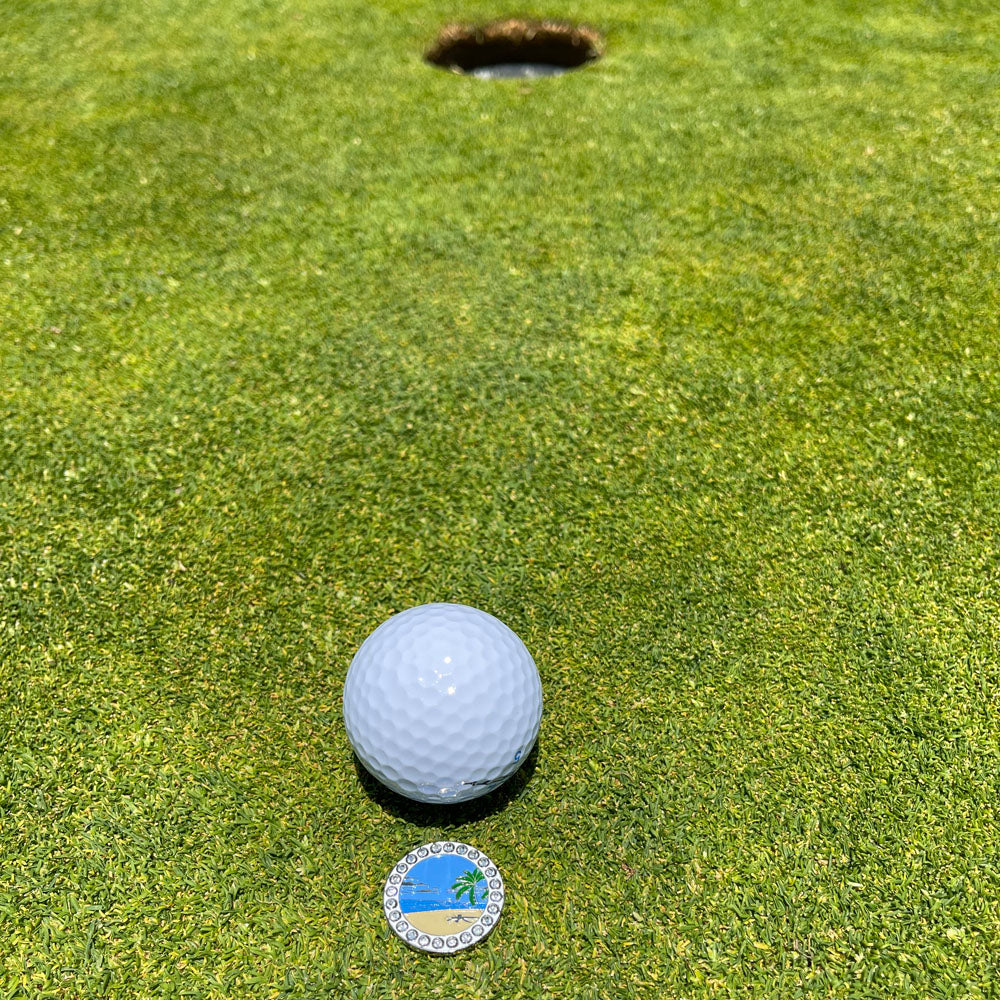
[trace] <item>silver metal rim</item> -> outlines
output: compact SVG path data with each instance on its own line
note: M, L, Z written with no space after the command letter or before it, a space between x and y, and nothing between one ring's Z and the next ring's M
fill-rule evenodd
M486 938L495 927L501 914L505 899L504 883L496 864L482 852L468 844L452 841L437 841L415 848L397 862L386 880L383 893L383 908L390 929L407 945L419 951L437 954L451 954L473 946ZM466 857L478 867L486 877L489 890L489 897L482 916L473 924L453 935L435 936L419 930L412 925L399 907L399 893L404 878L413 867L426 858L443 854L454 854Z

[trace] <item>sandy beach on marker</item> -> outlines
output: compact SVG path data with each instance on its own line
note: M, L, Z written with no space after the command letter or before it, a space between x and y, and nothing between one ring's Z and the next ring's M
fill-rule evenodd
M455 934L472 925L485 911L481 909L436 909L403 914L414 928L426 933L441 936L445 936Z

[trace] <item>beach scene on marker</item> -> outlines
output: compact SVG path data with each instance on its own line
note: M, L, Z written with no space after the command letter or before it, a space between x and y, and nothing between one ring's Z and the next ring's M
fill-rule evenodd
M415 865L403 880L399 900L400 909L414 928L432 935L448 935L472 925L481 917L488 895L487 881L484 875L472 861L460 856L449 855L428 858Z

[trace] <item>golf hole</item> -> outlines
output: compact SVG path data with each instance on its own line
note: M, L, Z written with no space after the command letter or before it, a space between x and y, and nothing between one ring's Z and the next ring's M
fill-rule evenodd
M558 22L509 19L476 26L450 25L444 27L425 57L430 64L456 72L487 79L530 78L562 74L599 59L603 51L603 40L597 32L591 29Z

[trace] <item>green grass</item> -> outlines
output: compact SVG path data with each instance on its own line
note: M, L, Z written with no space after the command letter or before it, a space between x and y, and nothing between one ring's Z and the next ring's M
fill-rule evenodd
M993 2L566 2L535 9L443 2L6 0L0 44L0 964L0 997L995 997L1000 973L1000 631L1000 455L998 116L1000 14ZM431 600L459 600L497 613L521 635L539 664L547 701L536 771L502 808L394 809L358 782L339 712L342 678L360 640L392 611ZM478 844L502 865L510 897L500 929L485 945L449 960L415 955L389 936L379 907L386 866L413 845L445 835ZM419 57L442 22L512 13L570 16L606 33L608 57L580 74L534 82L487 83L431 70Z

